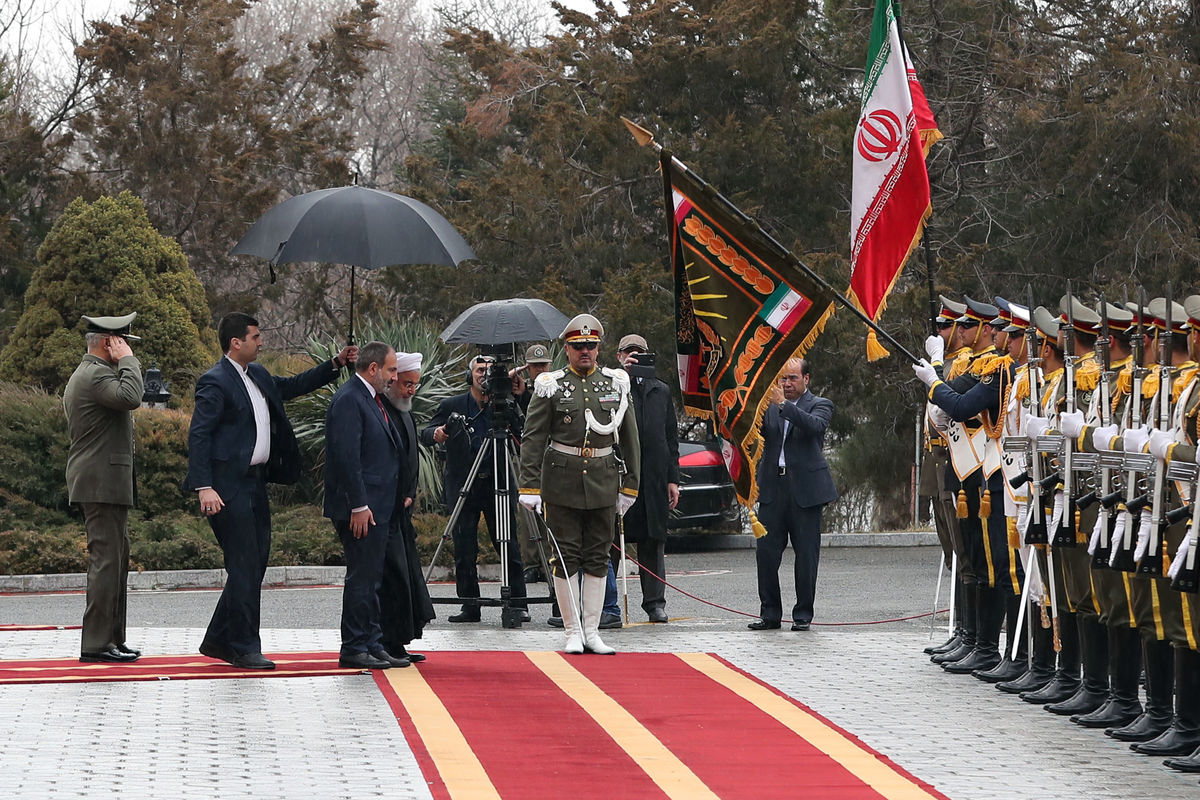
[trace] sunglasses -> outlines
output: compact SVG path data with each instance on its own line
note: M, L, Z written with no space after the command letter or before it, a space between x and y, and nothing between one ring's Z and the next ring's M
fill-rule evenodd
M575 342L568 345L575 350L594 350L598 348L598 343L594 342Z

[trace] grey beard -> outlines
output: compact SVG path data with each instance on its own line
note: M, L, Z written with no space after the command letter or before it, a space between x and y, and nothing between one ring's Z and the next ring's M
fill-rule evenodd
M405 412L411 412L413 407L413 398L394 398L388 395L388 400L398 411Z

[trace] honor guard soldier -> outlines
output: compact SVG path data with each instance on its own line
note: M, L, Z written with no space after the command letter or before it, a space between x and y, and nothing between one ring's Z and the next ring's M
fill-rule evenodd
M976 641L971 652L959 660L942 662L947 672L972 673L984 680L1003 680L1018 677L1011 667L999 675L991 674L1002 662L998 646L1000 630L1005 620L1009 595L1018 602L1020 589L1019 565L1010 546L1002 499L1003 491L999 443L1003 422L1000 411L1007 390L1012 381L1012 357L996 353L992 344L996 328L991 324L999 315L998 307L966 297L967 310L958 323L972 333L973 349L979 348L962 377L949 381L940 380L927 362L913 368L917 375L930 389L928 399L949 416L948 434L953 464L962 481L959 523L974 579L965 586L970 608L974 608Z
M946 439L939 427L943 413L927 400L922 426L925 456L922 460L919 487L920 496L932 501L934 524L946 568L952 570L955 613L953 636L941 645L925 648L928 655L937 656L957 649L962 645L966 626L970 629L970 642L964 651L968 653L974 642L974 615L964 616L963 573L967 569L956 513L957 479L950 470ZM929 362L943 378L947 373L946 361L953 365L960 354L969 356L969 348L959 348L957 319L966 312L966 305L939 294L940 307L934 321L936 332L928 337L925 347Z
M128 511L135 501L133 458L134 437L132 411L140 406L144 388L140 364L127 342L141 340L129 332L137 312L122 316L85 316L87 352L69 380L62 396L71 442L67 459L66 476L69 502L80 504L85 523L89 564L80 662L132 662L141 654L126 645L126 596L129 562Z
M624 370L597 367L597 356L604 329L591 314L579 314L568 323L561 337L566 344L569 367L540 375L535 382L525 424L521 452L520 503L536 513L543 509L553 538L552 565L556 596L566 632L565 652L611 654L616 652L601 640L598 630L603 605L615 514L623 515L638 497L640 447L635 417L632 412L629 376ZM582 592L576 595L578 573L583 572Z

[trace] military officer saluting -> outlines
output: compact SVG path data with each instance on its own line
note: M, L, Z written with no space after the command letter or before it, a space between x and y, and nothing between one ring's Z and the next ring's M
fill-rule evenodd
M85 317L87 352L69 380L62 396L71 442L67 460L66 474L69 502L80 504L85 523L89 563L80 662L131 662L141 654L125 644L127 575L129 568L128 509L134 502L132 410L140 406L144 389L140 363L127 341L141 341L129 332L136 313L121 316Z
M520 502L535 512L543 510L555 541L551 559L556 593L566 632L565 652L611 654L616 651L604 644L598 633L614 526L614 513L624 514L636 499L639 480L639 439L632 407L628 374L622 369L598 368L596 359L603 332L600 322L591 314L580 314L570 321L563 332L569 367L537 376L526 417L521 452ZM577 575L583 571L583 590L577 593Z

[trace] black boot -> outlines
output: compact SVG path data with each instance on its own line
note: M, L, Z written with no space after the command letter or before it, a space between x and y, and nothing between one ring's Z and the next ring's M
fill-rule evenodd
M1059 627L1060 650L1058 654L1058 665L1053 679L1039 691L1022 693L1021 699L1030 703L1043 705L1063 702L1071 697L1079 688L1080 650L1075 614L1063 612L1058 615Z
M1200 653L1185 647L1178 647L1174 649L1175 714L1170 727L1156 738L1145 742L1131 745L1131 749L1141 754L1157 756L1174 756L1190 754L1200 746L1200 698L1197 694L1200 690Z
M1033 648L1031 664L1025 673L1017 679L997 684L997 689L1012 694L1019 694L1036 691L1044 687L1053 679L1055 672L1055 654L1053 650L1053 636L1052 629L1041 625L1040 608L1037 603L1031 603L1029 610L1029 624L1032 628Z
M1139 679L1141 671L1141 642L1137 630L1128 626L1107 627L1109 666L1109 693L1107 702L1091 714L1071 716L1071 721L1084 727L1093 728L1109 728L1123 726L1135 720L1143 712L1139 699Z
M973 676L986 682L995 683L1015 680L1025 674L1028 664L1027 639L1017 625L1020 606L1020 595L1006 591L1001 591L1004 598L1006 641L1001 653L1001 661L991 670L973 672ZM1017 637L1018 652L1015 658L1010 658L1014 636Z
M1180 758L1169 758L1164 760L1164 765L1179 771L1191 773L1200 773L1200 747L1189 756Z
M1083 669L1083 677L1078 689L1068 700L1046 706L1046 711L1065 716L1090 714L1100 708L1107 701L1109 689L1108 676L1108 645L1106 628L1096 617L1077 615L1077 628L1079 635Z
M962 585L961 581L956 581L951 590L955 593L955 615L953 633L949 639L939 645L931 645L924 648L924 653L931 656L945 653L957 647L961 643L962 629Z
M999 664L1001 659L998 644L1005 611L1003 595L1000 590L993 587L979 586L977 590L976 608L977 618L976 645L972 653L962 660L943 664L943 668L949 673L962 674L990 670Z
M977 613L976 609L978 590L977 584L963 584L961 588L959 602L961 609L962 634L958 645L952 650L942 653L933 655L930 660L937 665L961 660L969 655L974 649L976 643L977 629Z
M1135 742L1146 742L1155 738L1168 728L1173 716L1173 658L1170 643L1152 638L1142 637L1143 662L1146 679L1146 701L1143 713L1131 723L1123 727L1105 730L1105 734L1122 741Z

